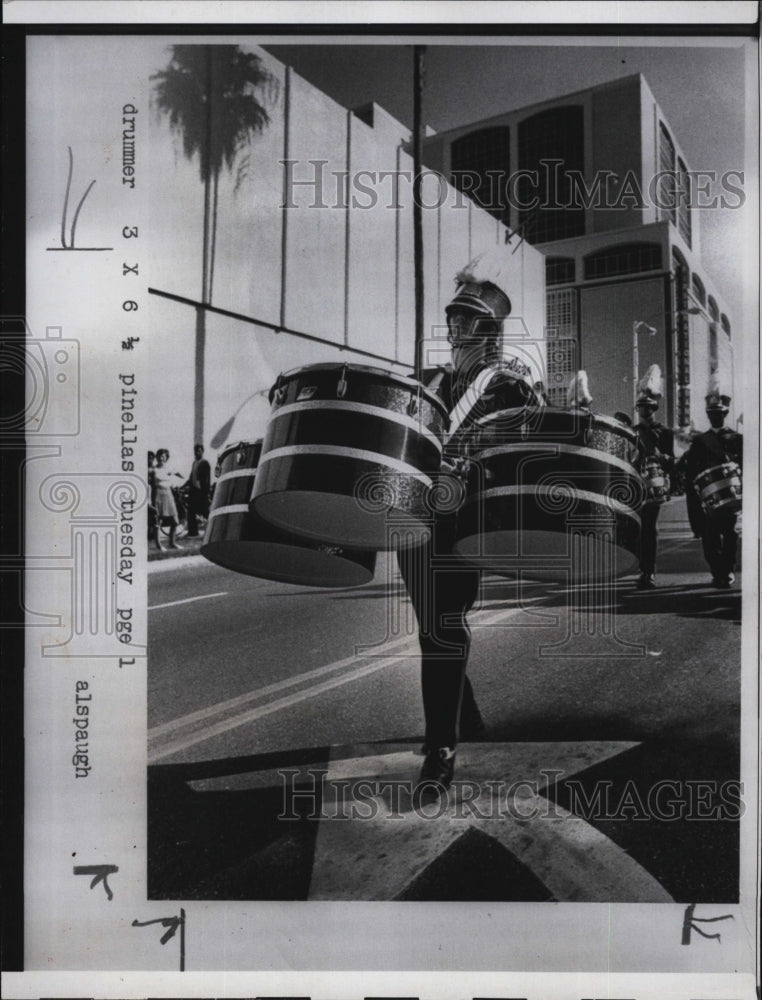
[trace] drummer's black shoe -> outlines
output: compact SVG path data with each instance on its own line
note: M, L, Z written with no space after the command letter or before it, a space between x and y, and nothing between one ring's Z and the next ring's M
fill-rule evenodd
M413 794L421 802L431 801L435 799L450 786L454 775L455 753L454 748L442 747L427 752Z
M637 589L643 590L648 589L656 589L656 583L654 574L641 573L636 584Z
M729 589L735 580L735 576L732 573L726 576L721 576L713 577L713 585L719 589Z

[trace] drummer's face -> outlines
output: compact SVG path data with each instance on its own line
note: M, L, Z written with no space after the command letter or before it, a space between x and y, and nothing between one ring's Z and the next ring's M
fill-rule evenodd
M453 368L457 371L461 370L478 361L485 351L489 338L485 336L486 331L478 329L484 322L484 317L467 310L458 309L449 311L447 316L448 330L448 340L451 346L451 355Z

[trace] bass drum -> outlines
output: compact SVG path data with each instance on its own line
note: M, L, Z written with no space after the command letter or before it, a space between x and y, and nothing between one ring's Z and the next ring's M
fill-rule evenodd
M431 515L428 496L441 464L443 438L449 421L445 404L416 381L371 367L333 364L311 365L281 377L271 391L272 409L255 483L254 508L262 518L281 529L328 544L378 550L418 544L430 535Z
M694 479L694 485L705 515L711 517L717 514L728 513L738 513L742 507L742 481L740 468L736 462L727 462L705 470Z
M630 573L638 563L640 539L640 510L646 497L642 477L633 464L637 454L637 433L614 418L548 407L504 410L478 420L473 444L465 504L459 513L455 551L470 562L498 573L521 571L524 576L543 580L598 580Z
M355 587L370 582L375 575L376 553L354 551L342 547L306 541L272 527L252 510L250 500L262 446L261 440L252 443L242 442L223 451L219 458L216 471L217 479L201 554L213 563L240 573L274 581L319 587Z

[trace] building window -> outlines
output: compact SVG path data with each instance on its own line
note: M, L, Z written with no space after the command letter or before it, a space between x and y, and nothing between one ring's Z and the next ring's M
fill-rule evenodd
M575 262L574 258L559 257L548 257L546 260L546 285L553 285L571 283L575 282Z
M518 125L518 165L520 171L530 171L530 176L520 175L514 197L518 199L519 209L519 223L528 242L534 244L584 235L585 229L584 207L575 204L576 187L569 175L570 170L582 177L584 170L584 112L581 105L569 105L546 110L531 116Z
M659 244L643 243L631 243L606 248L587 255L584 259L584 280L591 280L650 270L661 269L662 265L661 248Z
M727 316L723 313L721 315L720 322L723 330L729 338L731 335L731 328Z
M682 159L678 158L678 229L688 246L691 246L692 231L691 212L691 178L686 166Z
M708 309L710 317L713 322L719 322L719 310L716 302L714 298L710 295L708 298Z
M706 306L706 294L704 285L700 278L695 273L692 277L691 284L693 294L696 299L700 302L702 306Z
M668 131L664 125L660 122L659 137L659 171L660 175L657 188L657 194L660 219L667 219L674 224L676 223L676 187L675 162L675 148Z
M507 180L510 175L510 129L506 126L494 126L471 132L454 140L451 145L451 178L454 186L468 195L480 206L501 221L509 224L509 208L507 196Z
M547 361L547 388L548 400L551 405L565 406L568 383L579 366L578 355L577 299L577 289L548 291L546 299Z

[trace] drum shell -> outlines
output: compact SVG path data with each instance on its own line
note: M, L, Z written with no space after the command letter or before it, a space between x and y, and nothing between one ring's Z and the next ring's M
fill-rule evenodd
M735 514L742 510L742 481L740 467L734 462L727 462L703 470L694 480L694 487L699 497L704 514L709 517L721 514Z
M646 494L646 504L661 504L669 500L671 489L670 478L658 462L646 462L642 472Z
M386 549L428 538L431 515L428 495L441 464L442 442L449 418L444 403L417 382L365 366L327 364L309 366L283 377L273 390L273 403L254 490L254 508L267 522L305 538L360 549Z
M547 407L522 413L511 411L486 418L477 431L465 503L459 514L455 551L468 560L499 573L521 569L523 575L540 579L565 579L576 573L589 579L612 577L629 572L637 564L640 542L640 510L646 497L641 476L631 461L637 451L637 437L631 429L610 418ZM588 538L585 566L572 565L572 531Z
M376 555L304 540L273 527L255 514L250 501L262 444L259 440L253 443L242 442L220 454L217 480L201 554L214 563L242 574L283 582L320 587L354 587L370 582L375 574Z

